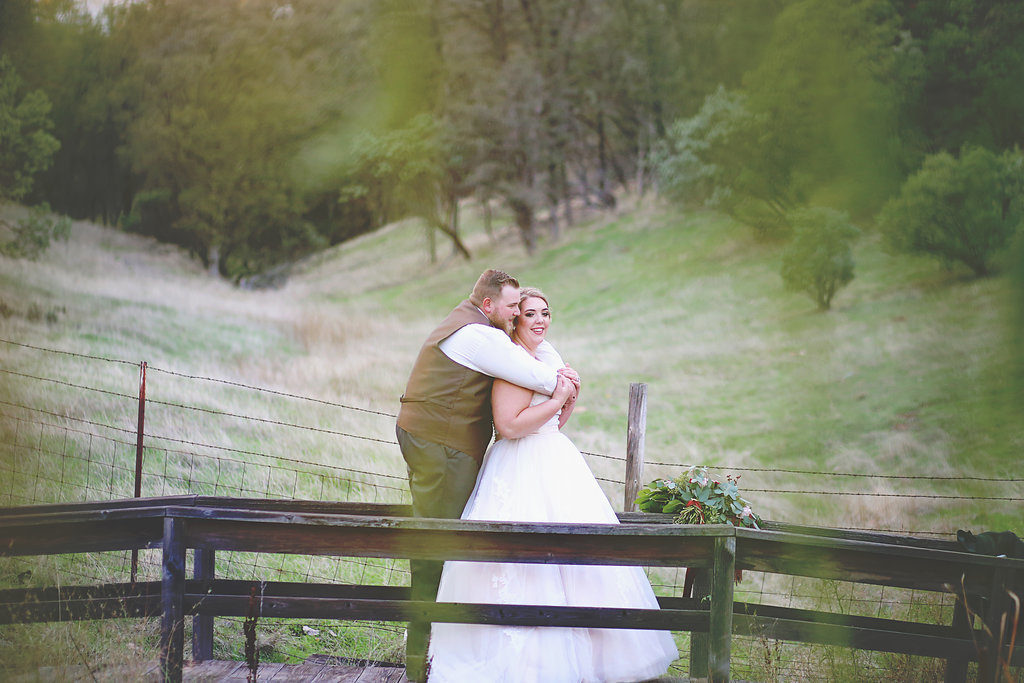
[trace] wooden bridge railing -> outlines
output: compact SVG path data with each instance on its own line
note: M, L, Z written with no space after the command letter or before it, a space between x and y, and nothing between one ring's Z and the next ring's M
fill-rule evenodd
M979 680L995 681L1001 666L1024 666L1024 645L1010 646L1000 640L1000 617L1010 612L1011 593L1024 594L1024 560L981 556L958 551L954 543L903 537L771 524L764 530L737 529L727 525L696 526L667 524L669 516L622 513L622 525L519 524L409 518L406 506L232 499L180 495L173 497L0 509L0 555L37 555L162 548L162 581L0 591L0 623L161 615L161 665L165 680L181 680L185 617L193 616L193 655L197 660L212 656L212 617L249 615L251 581L218 580L213 572L215 552L225 550L363 557L689 567L705 574L710 603L694 598L660 598L661 610L499 605L462 605L411 601L408 588L290 583L263 583L259 615L267 617L442 621L494 624L666 629L692 632L691 675L729 681L731 637L736 634L947 658L947 681L964 680L969 661L979 661ZM964 590L971 611L984 617L980 629L961 602L950 626L734 602L733 576L738 569L946 592ZM186 549L195 549L194 579L186 579Z

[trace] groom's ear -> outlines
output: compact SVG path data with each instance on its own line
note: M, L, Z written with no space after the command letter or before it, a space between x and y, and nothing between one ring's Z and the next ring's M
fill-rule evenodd
M493 308L493 301L490 297L486 297L481 301L480 309L486 313L490 313Z

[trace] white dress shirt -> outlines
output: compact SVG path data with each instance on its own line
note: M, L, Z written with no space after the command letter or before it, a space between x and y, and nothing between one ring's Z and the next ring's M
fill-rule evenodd
M538 355L542 360L535 359L524 348L513 343L507 334L499 329L489 325L475 323L466 325L439 343L439 347L444 354L453 361L470 369L548 395L552 394L557 384L557 368L563 365L555 349L545 340L538 348Z

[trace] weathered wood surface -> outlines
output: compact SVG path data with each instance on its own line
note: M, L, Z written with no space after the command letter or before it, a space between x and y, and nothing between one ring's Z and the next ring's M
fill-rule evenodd
M691 631L711 652L690 659L710 662L717 677L727 681L731 634L844 645L867 649L979 660L993 672L998 652L985 646L979 632L963 624L943 626L733 603L731 590L733 568L946 592L965 586L970 599L987 601L983 609L973 608L992 625L1007 605L1006 587L1018 589L1024 579L1024 561L963 553L954 542L766 523L764 529L673 525L669 515L620 514L622 525L522 524L409 518L407 506L180 496L164 498L0 509L0 555L48 554L162 546L164 575L159 591L151 584L36 589L0 591L0 622L105 617L120 607L122 616L162 613L164 665L180 666L182 619L194 614L197 624L213 615L247 615L249 582L216 580L210 555L227 550L370 557L695 567L710 575L711 606L664 599L660 610L438 604L410 602L407 588L264 583L264 615L405 621L414 618L433 621L661 628ZM184 580L184 553L187 548L198 549L196 580ZM163 671L168 680L178 680L185 672L179 668ZM1009 655L1015 665L1024 660L1024 646Z
M408 683L404 667L395 665L363 665L334 663L334 658L315 656L300 664L261 663L258 667L256 680L261 683ZM63 667L42 667L34 671L14 674L7 680L11 683L62 683L66 681L103 681L113 683L132 681L143 683L158 683L162 680L158 661L136 665L93 669L85 666ZM185 662L182 668L181 680L190 683L241 683L246 681L250 673L246 662L209 660L201 662Z
M715 537L733 535L732 526L718 525L705 527L583 524L532 524L307 514L294 514L266 511L218 510L216 516L203 509L170 508L167 513L186 520L186 540L187 546L239 551L446 560L467 560L614 565L679 566L711 566Z
M627 427L626 467L624 487L624 501L623 506L625 511L632 512L636 509L635 500L642 485L644 466L644 455L647 409L647 385L642 383L631 383L630 388Z
M0 590L0 625L22 623L132 617L143 617L158 616L161 610L161 582L150 582L106 584L91 586L67 586Z
M968 593L990 595L994 569L999 566L1024 578L1024 560L1012 558L998 558L949 550L888 544L872 541L816 536L777 531L755 530L737 528L737 567L741 569L934 591L959 593L962 583Z
M296 664L260 663L257 672L257 681L272 683L409 683L403 666L382 664L366 666L340 663L335 658L321 655L313 655L304 662ZM15 674L7 680L11 683L43 683L88 680L115 683L130 681L141 683L156 683L160 681L158 662L151 662L132 667L117 667L93 670L86 667L45 667L29 672ZM250 672L245 662L212 660L201 662L185 662L181 680L186 683L244 683ZM659 683L689 683L690 678L666 675L653 680Z
M161 612L161 631L160 648L163 671L163 681L181 681L182 671L182 659L184 651L184 615L185 559L184 520L169 516L164 518L164 532L162 556Z

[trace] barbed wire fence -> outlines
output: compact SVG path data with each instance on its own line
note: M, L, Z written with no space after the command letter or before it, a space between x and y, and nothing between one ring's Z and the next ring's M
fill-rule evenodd
M394 413L124 360L58 350L0 339L31 371L0 366L0 506L104 500L142 496L198 495L383 503L410 503L404 464L394 437ZM819 525L867 531L891 531L909 535L948 537L952 530L850 527L841 516L845 506L833 503L852 499L974 505L981 501L1021 505L1023 479L977 476L892 475L736 465L711 466L714 471L753 475L764 486L743 488L744 496L777 500L789 497L835 511L836 518L823 517ZM737 586L737 599L791 607L827 601L851 615L893 617L928 610L946 624L954 601L892 589L877 589L790 577L783 586L779 577L755 573ZM408 564L404 561L231 552L217 555L218 577L255 580L408 585ZM815 647L772 644L755 638L737 638L736 675L753 678L771 668L808 679L817 678ZM158 580L160 575L159 551L140 551L137 564L127 551L105 563L61 562L60 574L82 581L110 581L110 573L138 572L140 580ZM401 624L358 623L353 648L386 661L401 656ZM626 488L627 457L582 451L613 502ZM680 596L684 582L683 571L653 570L650 576L658 594ZM655 459L645 462L644 481L679 476L689 465ZM274 443L283 443L298 452L267 452ZM869 676L877 659L861 663ZM12 574L25 575L15 564Z

